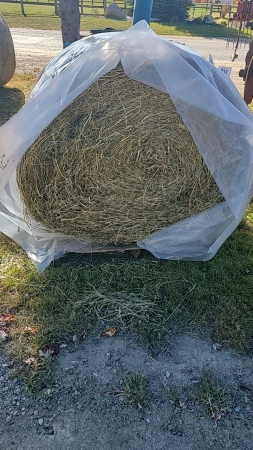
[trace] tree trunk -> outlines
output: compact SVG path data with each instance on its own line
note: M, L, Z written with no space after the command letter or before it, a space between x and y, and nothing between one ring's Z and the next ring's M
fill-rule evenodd
M55 11L55 15L61 16L60 15L60 0L55 0L55 5L54 3Z
M63 48L76 41L80 39L80 17L79 4L79 0L61 0L60 7L61 24L62 32Z
M25 13L23 0L20 0L20 3L22 15L26 17L26 13Z

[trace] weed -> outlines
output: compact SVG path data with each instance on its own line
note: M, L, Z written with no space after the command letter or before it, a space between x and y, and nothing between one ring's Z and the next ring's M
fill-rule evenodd
M148 380L140 373L135 374L131 374L123 380L124 388L123 392L125 403L129 405L133 406L137 408L141 408L147 405L150 396L148 386Z
M163 400L168 401L172 404L177 407L180 407L181 405L180 396L177 390L174 386L170 385L171 386L164 386L162 393L162 396Z
M213 418L216 422L227 416L230 411L232 402L231 394L219 379L212 375L207 374L203 374L200 380L199 384L196 385L196 398L199 404L202 405L206 413Z

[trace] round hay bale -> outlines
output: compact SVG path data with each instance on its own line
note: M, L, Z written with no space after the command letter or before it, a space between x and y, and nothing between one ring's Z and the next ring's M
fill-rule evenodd
M89 240L102 245L131 243L143 238L151 233L206 209L221 202L223 198L203 160L193 139L168 95L148 86L130 79L124 73L122 68L120 64L115 69L102 77L84 92L55 119L41 134L24 155L17 169L17 183L25 205L27 217L31 216L43 225L49 231L56 232L85 241Z
M14 47L11 34L8 26L1 13L0 14L0 86L4 86L12 77L15 71L16 64L15 53Z

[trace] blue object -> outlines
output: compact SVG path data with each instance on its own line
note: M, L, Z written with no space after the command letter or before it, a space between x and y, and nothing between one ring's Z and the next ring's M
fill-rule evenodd
M146 20L147 23L150 24L151 18L151 14L153 2L153 0L135 0L134 4L133 19L133 25L142 20Z

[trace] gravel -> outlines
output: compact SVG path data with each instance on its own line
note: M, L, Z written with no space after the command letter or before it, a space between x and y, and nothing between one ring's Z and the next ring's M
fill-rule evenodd
M240 386L251 386L253 382L252 365L251 358L241 357L224 350L216 352L212 349L212 343L188 336L180 336L169 344L167 353L151 357L142 342L132 336L119 333L115 338L99 338L95 336L88 336L82 344L71 344L66 348L62 348L54 363L55 386L47 387L35 397L25 392L25 388L15 374L15 367L9 358L7 344L0 356L0 426L1 444L3 449L32 450L50 449L55 450L96 450L102 446L115 449L135 450L167 450L169 441L171 450L183 449L205 450L214 447L218 450L227 448L248 450L252 449L253 417L253 402L250 391L240 391ZM193 381L198 379L203 370L216 375L226 384L234 395L234 406L228 417L216 424L206 415L193 398ZM123 379L131 373L141 373L148 379L151 397L147 407L137 410L126 405L123 390ZM163 398L164 386L170 386L177 390L182 407L179 407Z

